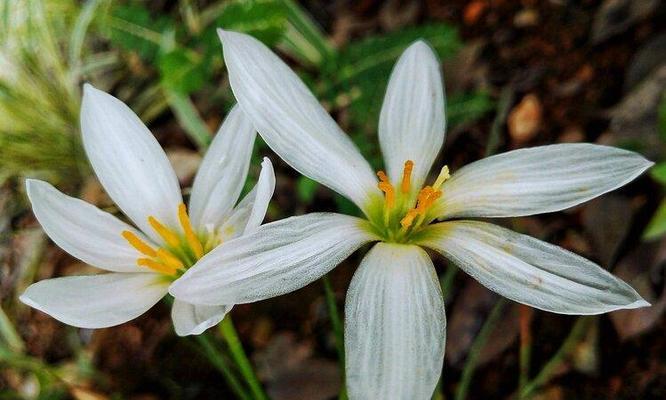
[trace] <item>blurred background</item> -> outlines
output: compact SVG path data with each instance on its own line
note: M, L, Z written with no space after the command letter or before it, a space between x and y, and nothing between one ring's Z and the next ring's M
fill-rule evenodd
M24 196L24 177L46 179L65 192L118 213L93 176L81 148L78 119L82 82L89 82L125 101L144 120L166 150L186 193L204 150L233 101L215 28L222 27L254 34L289 62L378 170L382 167L376 132L378 115L391 67L402 51L418 37L427 40L440 56L446 82L448 134L437 165L447 164L454 170L481 157L522 147L565 142L595 142L638 151L657 163L651 171L623 188L568 211L504 221L508 227L566 248L593 260L632 284L653 307L592 317L573 317L546 313L500 299L439 257L435 258L447 304L448 336L444 372L435 399L666 399L665 273L666 257L666 203L663 199L666 171L666 127L666 1L597 0L297 1L292 0L220 1L1 0L0 15L0 399L233 399L237 396L222 372L228 345L214 328L199 338L176 338L171 324L168 303L160 303L144 316L117 327L93 331L68 327L16 300L29 283L49 277L96 272L50 243L37 223ZM338 399L341 372L336 344L345 292L363 249L352 256L325 279L291 294L250 305L238 305L232 313L239 335L271 399ZM352 204L292 170L258 140L247 186L257 179L261 157L267 154L276 166L277 186L266 221L312 211L358 212ZM212 347L221 358L210 357Z

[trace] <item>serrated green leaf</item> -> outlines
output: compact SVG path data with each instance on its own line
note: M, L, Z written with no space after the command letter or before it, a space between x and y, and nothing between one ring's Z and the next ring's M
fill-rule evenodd
M204 63L194 59L195 55L182 49L176 48L175 50L160 55L158 61L158 68L160 72L162 83L170 89L183 94L191 93L201 88L209 79L212 71Z
M666 232L666 200L662 200L662 201L643 234L643 239L647 240L651 240L663 236Z

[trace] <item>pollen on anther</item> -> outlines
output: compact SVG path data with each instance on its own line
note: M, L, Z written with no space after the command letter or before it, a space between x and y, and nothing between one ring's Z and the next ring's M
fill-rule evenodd
M121 234L129 244L141 253L149 257L155 257L158 253L135 234L131 231L125 230Z
M161 223L153 216L149 216L148 221L151 226L169 246L176 247L180 245L180 241L177 235L170 229L165 226Z
M163 273L169 275L177 275L177 270L171 267L165 265L153 260L146 258L138 258L137 261L137 265L149 268L157 272Z
M204 256L204 252L203 246L198 238L195 233L192 227L191 222L187 213L185 204L180 203L178 210L178 214L179 220L184 232L188 244L195 254L198 259Z
M402 193L408 193L410 189L411 183L411 176L414 164L415 163L411 160L407 160L404 165L403 175L402 178L401 185L401 189Z

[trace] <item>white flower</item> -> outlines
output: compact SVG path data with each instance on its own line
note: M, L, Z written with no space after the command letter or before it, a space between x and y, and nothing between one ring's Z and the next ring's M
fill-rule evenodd
M237 105L228 115L214 139L196 176L189 201L189 216L183 202L177 178L165 154L154 137L135 114L121 100L85 84L81 115L81 126L84 146L95 173L109 195L136 227L130 225L86 202L65 195L46 182L30 179L26 183L28 195L35 215L45 231L54 242L70 254L89 264L110 272L105 274L47 279L31 285L19 299L25 303L48 314L65 323L83 328L100 328L118 325L141 315L167 294L169 285L219 244L256 229L263 219L274 188L275 180L271 163L265 158L257 186L234 208L245 182L256 132L246 116ZM218 323L231 308L233 303L209 306L175 300L171 315L178 335L198 334Z
M388 174L379 171L378 183L368 163L300 80L277 56L251 36L220 30L232 88L239 103L269 146L294 168L352 200L365 214L366 220L332 213L308 214L264 225L252 234L227 242L191 269L169 289L177 298L208 305L251 302L293 291L321 277L365 243L379 241L365 256L353 279L347 295L345 333L347 383L350 399L429 399L441 374L445 344L445 307L434 267L423 246L442 253L488 288L515 301L548 311L567 314L593 314L648 305L631 287L593 263L558 247L486 222L457 219L463 217L510 217L562 210L622 186L644 172L652 163L630 151L589 144L563 144L513 151L472 163L450 176L445 166L431 185L423 186L430 168L443 143L445 127L443 86L438 62L430 47L420 40L406 50L393 70L380 116L379 138Z

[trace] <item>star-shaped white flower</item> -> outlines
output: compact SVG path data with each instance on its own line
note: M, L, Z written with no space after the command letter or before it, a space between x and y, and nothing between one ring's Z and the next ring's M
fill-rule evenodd
M321 277L366 242L377 242L361 261L348 290L345 314L345 342L348 391L351 399L429 399L441 374L445 344L445 321L444 304L435 269L423 247L440 252L488 288L512 300L544 310L567 314L594 314L649 305L631 287L593 263L566 250L492 224L462 218L522 216L565 209L615 189L634 179L653 164L636 153L614 148L589 144L562 144L512 151L475 162L450 175L443 167L434 182L425 186L427 175L443 143L445 129L443 85L438 61L429 46L420 40L406 50L392 72L379 122L379 138L388 173L378 172L379 181L362 155L291 69L259 41L244 34L220 31L232 88L239 103L269 146L296 170L349 198L364 212L366 219L330 213L307 214L264 225L251 234L224 244L222 250L201 261L170 288L176 298L208 305L251 302L293 291Z
M257 186L236 205L247 175L254 141L256 134L252 124L238 106L234 107L221 126L201 164L195 179L189 201L189 215L183 202L177 178L165 154L155 138L135 114L121 100L85 84L81 113L81 126L84 148L96 174L108 194L136 227L132 226L86 202L63 194L46 182L30 179L26 181L27 191L35 215L49 237L64 250L86 263L110 272L98 275L66 277L44 280L31 285L20 297L21 301L70 325L87 328L100 328L118 325L141 315L167 294L169 285L221 243L255 230L262 222L274 189L275 180L271 162L265 158ZM233 303L205 305L175 300L171 315L178 335L198 334L218 323L231 308Z

